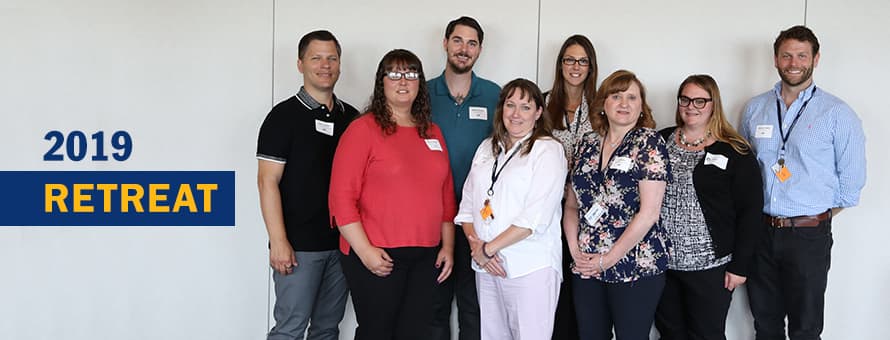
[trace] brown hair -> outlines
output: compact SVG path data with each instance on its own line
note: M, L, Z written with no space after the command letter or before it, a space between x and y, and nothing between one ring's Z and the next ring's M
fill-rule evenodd
M645 127L650 128L655 128L655 122L648 104L646 100L646 92L644 86L634 73L626 70L618 70L613 73L604 80L600 86L593 104L590 109L589 116L593 130L601 134L605 134L610 126L607 118L604 113L604 104L607 97L615 93L626 91L630 87L631 83L635 83L640 89L641 107L642 111L641 116L637 121L635 128Z
M596 53L592 44L588 38L582 35L573 35L566 39L559 52L556 62L556 71L553 85L550 92L545 114L549 116L553 124L554 129L563 130L569 128L564 124L565 110L565 105L567 100L567 96L565 90L565 78L562 71L562 61L568 48L574 45L579 45L584 49L590 61L587 78L584 83L584 94L589 108L592 107L591 103L595 97L596 93L596 83L598 75L598 71Z
M298 59L302 60L308 48L308 46L311 42L316 40L323 41L332 41L335 45L337 52L338 56L342 55L341 54L341 47L338 40L336 38L332 33L326 30L318 30L307 33L300 40L298 44Z
M465 16L461 16L461 17L453 20L448 23L446 27L445 34L445 39L448 40L455 29L457 25L461 25L469 27L475 30L477 34L479 40L478 42L480 46L482 45L484 33L481 26L478 21L471 17Z
M810 42L812 49L812 55L814 56L819 53L820 45L816 36L810 29L804 26L797 25L780 32L774 43L774 56L778 56L779 49L782 43L786 40L792 39L803 42Z
M741 154L747 154L750 149L750 145L731 125L726 119L723 108L719 89L717 83L711 76L702 74L688 76L680 85L677 94L678 99L682 94L683 89L688 85L695 85L701 88L708 93L712 100L713 109L707 127L714 139L723 142L730 144L734 150ZM682 128L685 124L681 117L679 104L675 117L678 128Z
M420 59L410 51L402 49L395 49L384 55L377 68L374 89L370 102L365 111L372 114L386 135L390 135L396 132L397 125L387 104L383 88L384 79L389 71L400 69L405 69L419 74L418 83L418 93L411 106L411 114L421 138L429 138L428 131L431 125L431 107L425 78Z
M492 142L492 155L498 155L501 151L501 144L507 145L509 141L509 134L504 126L503 113L503 107L506 100L518 91L521 99L529 98L534 103L536 110L540 108L543 112L543 96L540 90L536 84L526 79L518 78L506 84L500 94L493 121ZM527 155L531 150L536 140L545 137L552 137L552 124L549 117L542 112L541 116L535 123L532 134L527 143L523 148L521 155Z

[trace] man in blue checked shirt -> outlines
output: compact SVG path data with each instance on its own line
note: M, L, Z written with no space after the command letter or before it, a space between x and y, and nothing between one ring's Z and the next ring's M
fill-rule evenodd
M785 317L788 317L788 334L791 339L819 339L823 329L824 299L832 245L831 220L841 209L857 205L866 177L865 138L859 118L847 104L814 84L812 74L819 61L819 43L812 30L803 26L794 26L780 33L774 42L775 66L781 79L773 89L755 97L746 105L740 131L752 144L763 173L764 185L764 222L763 237L756 247L752 274L748 279L749 302L755 320L756 340L785 339Z

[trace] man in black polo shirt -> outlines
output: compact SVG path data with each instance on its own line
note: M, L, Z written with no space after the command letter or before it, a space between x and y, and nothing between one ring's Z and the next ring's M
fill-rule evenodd
M303 75L304 85L297 94L277 104L267 116L260 129L257 148L258 168L258 182L261 209L270 240L270 264L273 269L276 298L274 310L275 325L268 334L268 339L303 339L307 323L309 328L307 339L339 339L339 322L343 317L348 290L339 262L338 245L339 235L337 229L330 227L327 200L333 156L339 139L349 123L357 114L357 109L336 98L333 91L340 73L340 44L329 31L312 31L301 38L298 49L298 69Z

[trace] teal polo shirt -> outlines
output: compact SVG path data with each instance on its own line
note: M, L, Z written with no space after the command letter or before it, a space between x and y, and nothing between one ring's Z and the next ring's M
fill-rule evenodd
M462 194L462 188L470 169L475 152L479 144L491 134L496 107L501 89L498 85L491 81L477 77L473 72L469 94L462 103L458 104L450 94L443 72L440 76L429 80L428 85L430 96L433 122L439 126L443 134L449 154L449 158L454 180L456 198L459 204Z

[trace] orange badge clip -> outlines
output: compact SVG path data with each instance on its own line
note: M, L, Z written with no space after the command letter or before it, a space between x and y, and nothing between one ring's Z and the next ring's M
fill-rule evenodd
M780 170L779 171L775 173L780 182L784 182L791 177L791 174L787 167L782 166Z
M488 220L489 218L494 219L493 211L491 207L490 201L491 200L487 199L484 202L484 206L480 211L483 220Z

